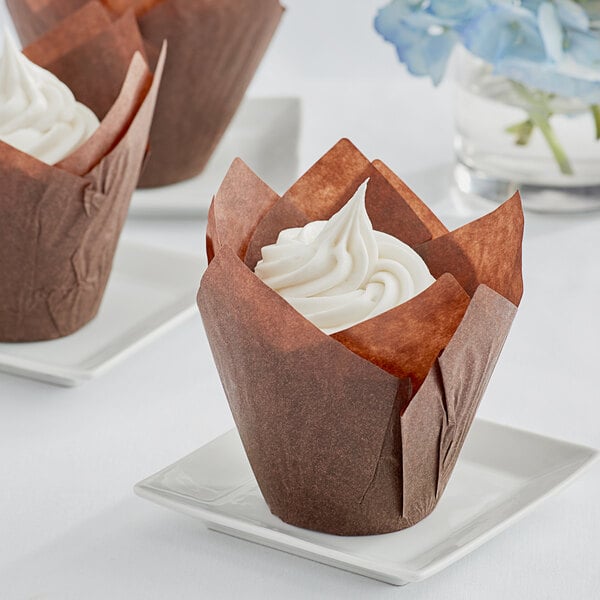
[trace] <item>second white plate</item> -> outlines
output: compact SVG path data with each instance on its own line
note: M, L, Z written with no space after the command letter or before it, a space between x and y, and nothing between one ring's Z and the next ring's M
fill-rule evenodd
M196 177L171 186L138 190L134 193L129 215L147 217L173 217L206 216L211 202L233 160L238 156L277 193L281 194L291 186L298 176L299 158L298 151L301 117L300 99L292 97L250 98L244 101L203 172Z
M62 339L30 343L0 343L0 371L67 386L73 386L100 375L130 354L162 333L196 312L196 293L204 266L202 260L190 255L121 241L117 250L110 279L98 314L94 320L75 333Z
M405 530L390 534L359 537L343 537L325 534L290 526L271 514L259 490L236 430L232 430L167 468L139 483L135 488L137 494L154 502L203 520L208 528L396 585L423 580L450 565L502 531L533 508L543 499L563 487L599 455L592 449L486 421L475 420L445 493L433 513L421 522Z

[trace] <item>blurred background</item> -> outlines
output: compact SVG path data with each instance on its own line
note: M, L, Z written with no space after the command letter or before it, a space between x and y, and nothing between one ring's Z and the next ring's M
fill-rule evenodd
M284 3L286 11L248 92L248 96L294 96L302 99L302 141L300 147L300 167L303 172L327 149L342 137L349 137L368 157L379 157L404 176L430 165L442 165L451 162L453 125L452 120L451 87L448 81L436 89L428 80L411 77L397 59L394 48L382 40L373 27L376 11L386 2L371 0L349 3L338 0L291 0ZM13 27L3 4L0 12L3 26ZM427 134L422 126L427 122Z
M116 368L107 376L88 382L83 388L65 389L0 373L0 438L6 453L0 463L0 477L9 517L0 521L0 559L0 580L14 592L6 598L139 598L227 597L332 597L397 597L404 592L268 550L206 532L199 522L163 511L133 497L132 484L232 427L232 420L208 348L198 314ZM300 98L299 173L303 172L341 137L349 137L369 159L382 158L452 228L491 210L494 204L458 200L451 192L454 157L453 86L449 77L436 88L428 79L412 77L398 61L394 47L384 42L372 26L383 0L283 0L287 11L248 91L249 98L284 97ZM527 215L524 255L525 298L479 413L483 417L600 448L597 372L598 300L600 292L598 214L574 216ZM430 581L410 588L410 598L518 597L523 598L588 598L597 588L598 536L600 484L595 470L593 486L581 480L557 499L551 500L520 525L519 536L507 533ZM198 281L203 268L205 223L200 216L183 214L176 218L130 216L122 238L190 253L198 258ZM12 29L3 2L0 8L0 25ZM198 202L207 206L214 191L202 190ZM176 187L160 191L166 202L177 195ZM235 577L224 565L235 565Z

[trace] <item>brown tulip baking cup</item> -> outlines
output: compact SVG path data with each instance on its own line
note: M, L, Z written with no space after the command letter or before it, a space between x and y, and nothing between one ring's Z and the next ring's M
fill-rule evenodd
M119 96L93 136L77 150L55 166L50 166L0 141L0 238L2 245L0 256L0 342L15 342L47 340L71 334L90 321L97 313L111 269L114 253L144 157L165 55L163 47L154 77L141 55L134 55Z
M35 54L41 65L54 72L73 89L84 88L86 81L97 76L97 69L118 72L124 55L128 60L134 50L143 48L152 64L164 39L168 40L169 48L150 136L150 153L139 183L141 187L154 187L177 182L198 175L204 168L235 113L279 23L283 10L278 0L110 0L86 2L81 0L8 0L8 5L23 44L44 41L46 47L53 45L46 37L62 26L79 33L83 38L69 60L68 69L45 60L41 52ZM81 26L81 11L87 11L87 26ZM107 94L118 80L113 77L106 88ZM93 99L87 103L96 112L97 103ZM70 22L76 16L78 24Z
M24 54L32 61L53 73L70 88L78 100L93 110L99 119L104 118L116 100L133 56L135 52L140 52L148 62L148 58L133 11L127 12L114 21L101 2L95 0L85 4L79 9L24 49Z
M238 159L232 165L210 207L207 241L209 264L200 284L198 304L219 374L252 469L270 510L289 524L338 535L366 535L396 531L417 523L434 509L445 488L510 327L522 294L521 253L523 214L518 194L488 215L450 233L418 197L380 161L369 162L348 140L342 140L310 169L281 199ZM365 200L374 228L394 235L414 248L425 260L437 281L420 295L372 319L330 336L323 333L253 274L261 246L275 241L280 230L331 216L349 200L364 179L370 177Z

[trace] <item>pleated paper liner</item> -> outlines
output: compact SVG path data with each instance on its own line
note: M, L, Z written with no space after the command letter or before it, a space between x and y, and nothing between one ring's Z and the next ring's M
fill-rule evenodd
M168 40L169 48L150 136L150 152L140 182L140 187L154 187L182 181L201 173L235 113L278 25L283 9L277 0L111 0L83 2L79 0L8 0L8 5L22 41L36 46L25 49L27 54L56 74L101 116L121 79L119 75L135 50L144 51L152 66L164 39ZM60 49L61 62L46 59L42 50L56 46L61 49L65 36L78 38L67 58ZM106 84L102 97L96 101L85 93L87 83L97 76L104 76Z
M100 120L105 116L117 97L134 53L139 52L147 59L144 45L134 16L131 11L113 21L103 5L98 0L88 3L61 22L54 28L24 49L24 54L31 60L54 74L69 87L78 100L93 110Z
M13 342L48 340L71 334L91 320L97 313L111 269L114 253L146 152L148 136L167 48L163 48L154 77L140 54L134 55L118 98L91 138L72 154L55 166L47 165L7 144L0 143L0 238L3 242L0 264L2 283L0 287L0 342ZM97 81L96 85L100 90L103 82Z
M281 199L240 161L235 161L214 199L209 216L207 246L210 263L199 288L198 303L213 354L239 433L261 490L272 512L292 525L339 535L362 535L392 532L412 525L431 513L442 495L513 320L522 293L521 258L523 215L518 194L489 215L450 233L432 212L380 161L369 162L349 141L343 139L299 180ZM438 280L417 297L379 316L331 336L322 333L252 273L262 245L274 242L280 230L334 215L368 176L367 209L375 228L391 233L417 249Z

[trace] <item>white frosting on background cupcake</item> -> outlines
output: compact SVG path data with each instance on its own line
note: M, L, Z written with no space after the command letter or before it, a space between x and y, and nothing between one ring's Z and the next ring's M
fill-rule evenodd
M70 89L52 74L28 60L17 48L9 34L5 32L2 54L0 58L0 140L48 164L56 164L70 154L89 138L100 124L91 109L76 101Z
M262 248L262 259L255 268L255 273L261 280L284 298L305 317L327 334L335 333L376 316L399 305L420 293L435 281L421 257L407 245L391 235L374 230L365 207L366 182L364 182L350 201L327 221L314 221L302 227L283 230L279 235L276 243Z

